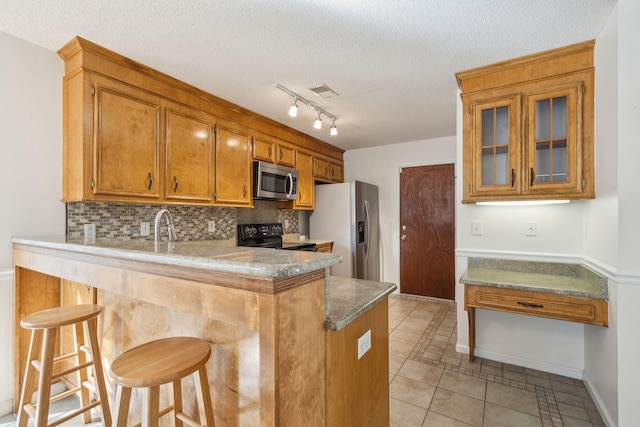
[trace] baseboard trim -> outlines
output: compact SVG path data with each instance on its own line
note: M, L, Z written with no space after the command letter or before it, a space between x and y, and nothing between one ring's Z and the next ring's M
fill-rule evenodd
M503 363L515 365L527 368L564 376L576 379L582 379L584 374L583 370L539 361L515 356L498 353L476 348L474 356ZM456 351L465 354L469 354L469 347L466 345L456 344Z
M8 399L10 400L0 402L0 416L3 416L8 415L13 413L13 403L12 399Z
M583 376L583 380L584 384L599 412L604 422L607 427L617 427L616 423L610 412L609 412L604 404L601 396L593 385L593 383L586 373Z
M0 270L0 280L7 280L12 279L14 274L14 270L12 269L8 269L4 270Z

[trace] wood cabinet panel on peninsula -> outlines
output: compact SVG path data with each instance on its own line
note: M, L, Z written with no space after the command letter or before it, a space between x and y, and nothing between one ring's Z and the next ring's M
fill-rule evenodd
M65 75L63 81L63 201L105 201L252 207L251 157L297 168L297 150L342 162L343 150L189 85L76 36L58 52L65 62ZM220 136L215 140L213 130L218 123L224 123L219 136L242 135L242 141L232 154L223 149ZM314 196L305 192L308 204ZM216 152L220 155L230 155L222 160L216 157Z
M594 97L593 40L456 74L461 90L463 108L463 203L483 201L538 199L582 199L595 197L593 148L594 124Z

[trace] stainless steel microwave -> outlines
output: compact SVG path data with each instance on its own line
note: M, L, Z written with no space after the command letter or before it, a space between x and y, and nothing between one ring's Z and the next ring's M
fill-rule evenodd
M298 171L291 168L264 162L253 162L253 198L258 199L289 200L296 200L298 191Z

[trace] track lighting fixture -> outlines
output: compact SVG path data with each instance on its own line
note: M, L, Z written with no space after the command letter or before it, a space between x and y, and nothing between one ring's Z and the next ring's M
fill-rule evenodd
M289 110L289 115L292 117L296 117L297 115L298 108L297 103L297 98L294 97L294 101Z
M335 124L337 117L329 113L311 101L309 101L276 82L275 87L290 95L293 99L293 103L289 109L289 115L292 117L296 117L298 108L297 103L299 101L313 109L317 112L317 117L314 123L314 129L322 129L322 120L321 115L324 115L333 121L330 130L330 136L337 136L337 128Z

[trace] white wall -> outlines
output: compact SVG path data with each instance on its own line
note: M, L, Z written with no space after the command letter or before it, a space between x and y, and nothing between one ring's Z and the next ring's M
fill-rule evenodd
M640 237L640 177L638 167L640 163L640 139L637 134L640 115L640 55L638 55L638 41L640 41L640 3L636 0L618 0L618 175L618 216L619 226L617 287L618 329L618 420L620 426L637 425L640 418L640 406L637 401L640 391L640 372L637 367L640 356L640 335L637 328L640 323Z
M397 284L400 284L399 263L399 175L401 167L419 166L446 163L454 163L456 157L455 136L436 139L389 145L385 146L346 151L344 155L345 167L345 181L357 180L377 185L379 189L381 272L381 280Z
M595 103L595 112L596 198L585 206L584 221L588 226L588 236L583 241L585 259L602 267L609 271L609 275L615 275L615 267L618 262L618 168L618 57L617 48L618 26L618 10L617 5L598 36L595 51L596 84ZM584 380L601 412L603 419L607 420L609 425L616 425L618 416L618 393L617 332L618 328L617 285L614 280L610 280L609 289L609 328L585 326L585 359Z
M3 201L0 210L0 314L0 346L3 350L0 354L0 414L8 413L11 408L13 377L13 264L11 236L22 235L65 234L65 205L61 203L62 137L62 78L64 70L63 63L55 52L49 51L0 32L0 51L4 57L0 69L0 181L2 185Z

